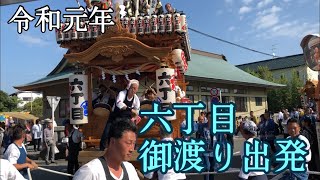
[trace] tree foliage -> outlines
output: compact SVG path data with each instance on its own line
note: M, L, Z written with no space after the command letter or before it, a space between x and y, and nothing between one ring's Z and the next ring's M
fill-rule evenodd
M268 108L269 110L274 112L284 108L289 109L295 108L301 106L300 94L298 88L303 86L303 85L296 72L292 72L292 77L289 81L286 77L282 76L281 75L280 79L275 79L273 76L271 71L265 66L259 66L256 72L250 69L246 69L246 73L247 72L259 78L272 82L285 85L287 86L282 88L276 89L269 89L267 93Z
M30 114L32 114L37 117L43 117L43 98L37 98L31 103L32 102L28 102L28 103L24 105L23 110L26 111L30 112ZM31 107L32 104L32 109Z
M5 92L0 90L0 112L5 112L18 111L17 106L20 101L16 96L11 97L6 93Z

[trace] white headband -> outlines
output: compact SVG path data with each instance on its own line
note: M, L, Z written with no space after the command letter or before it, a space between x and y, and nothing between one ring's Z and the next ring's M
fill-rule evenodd
M137 84L139 87L139 81L135 79L131 79L133 80L130 80L128 84L126 89L129 90L132 84Z

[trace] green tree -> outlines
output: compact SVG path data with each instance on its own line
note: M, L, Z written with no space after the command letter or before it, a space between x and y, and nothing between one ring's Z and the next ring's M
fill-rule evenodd
M17 106L20 101L16 96L11 97L6 93L5 92L0 90L0 112L5 112L9 111L9 112L13 111L17 111L18 110Z
M289 83L288 79L283 76L281 76L281 78L277 80L277 83L286 85L287 86L277 90L278 94L277 98L279 98L280 109L281 108L288 108L289 105L291 101L291 97L292 98L290 94L291 94Z
M256 71L254 71L250 69L246 69L246 73L247 72L255 76L268 81L272 82L286 85L287 86L282 88L276 89L272 89L268 90L267 95L268 105L268 109L271 111L277 111L283 108L287 108L290 109L301 106L300 94L298 89L302 86L302 83L298 76L296 72L292 72L292 78L290 81L282 75L280 79L275 79L272 74L272 72L267 68L269 67L261 67L260 65Z
M26 111L30 112L30 114L32 114L36 116L37 117L43 117L43 99L41 98L37 98L31 103L32 102L28 102L28 103L24 105L23 110ZM32 106L32 111L31 108L31 104Z
M269 81L274 82L274 79L272 73L269 69L268 67L264 66L258 66L257 70L255 71L248 68L245 71L251 74L252 75L265 80Z
M301 98L300 100L301 94L299 92L299 88L303 86L303 84L299 77L297 73L293 71L292 74L292 78L290 83L291 99L291 107L301 107Z

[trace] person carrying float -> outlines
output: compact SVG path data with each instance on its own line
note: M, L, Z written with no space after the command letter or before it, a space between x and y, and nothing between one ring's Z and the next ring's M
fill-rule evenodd
M92 102L94 110L94 114L99 115L97 116L105 117L107 120L109 117L109 115L115 103L116 92L115 92L104 84L100 84L99 87L99 92L97 93L93 93L93 100Z
M141 105L144 104L145 101L151 102L156 100L157 99L157 95L156 90L152 87L148 87L144 92L140 99L141 101Z
M134 79L130 80L128 84L126 89L122 91L120 91L116 99L116 102L114 110L110 115L109 120L108 120L101 138L100 143L100 149L102 152L106 148L106 144L105 143L108 137L108 133L110 128L111 123L115 120L115 117L118 117L131 119L137 117L139 114L140 106L140 102L139 98L136 94L139 88L139 81Z

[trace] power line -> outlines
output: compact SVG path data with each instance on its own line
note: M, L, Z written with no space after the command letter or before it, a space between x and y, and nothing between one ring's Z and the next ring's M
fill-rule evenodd
M188 29L192 31L205 36L216 40L221 41L225 43L233 45L247 50L258 53L269 56L274 57L279 57L277 56L272 55L274 54L270 54L256 50L250 48L237 44L234 43L226 40L224 40L220 38L210 35L194 29L189 27Z

